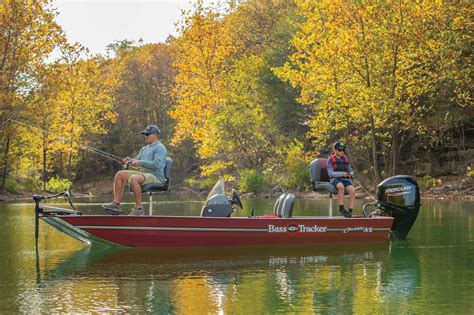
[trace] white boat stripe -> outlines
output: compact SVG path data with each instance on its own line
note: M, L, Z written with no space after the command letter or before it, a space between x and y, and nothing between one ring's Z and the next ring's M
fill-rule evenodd
M204 228L195 227L197 228L189 227L158 227L136 226L77 226L78 228L85 229L115 230L139 230L162 231L191 231L214 232L268 232L267 228ZM347 228L327 228L325 232L342 232ZM391 228L372 228L372 231L377 232L385 231L389 231ZM349 231L353 233L361 231Z
M136 226L78 226L79 228L84 229L93 229L116 230L146 230L169 231L204 231L227 232L267 232L267 229L253 229L247 228L249 229L239 228L201 228L169 227L158 227Z

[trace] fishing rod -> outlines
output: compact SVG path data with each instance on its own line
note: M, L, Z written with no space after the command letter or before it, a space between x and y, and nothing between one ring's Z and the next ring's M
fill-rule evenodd
M51 135L57 137L60 141L64 143L68 143L72 142L74 143L79 147L83 149L88 150L101 156L109 159L112 160L122 163L124 162L122 158L113 154L100 150L91 146L86 145L74 140L73 139L58 135L37 126L36 126L29 124L10 118L8 120L22 125L28 127L37 129L49 135Z

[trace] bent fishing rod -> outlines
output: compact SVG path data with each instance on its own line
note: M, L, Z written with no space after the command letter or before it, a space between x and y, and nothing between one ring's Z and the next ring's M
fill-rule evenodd
M90 146L84 144L67 137L61 136L34 125L28 124L11 118L7 119L18 124L28 127L40 130L41 131L46 134L51 135L58 138L58 140L64 143L73 143L77 145L79 147L83 149L88 150L101 156L111 160L121 162L119 163L124 163L123 158L120 157L115 155Z

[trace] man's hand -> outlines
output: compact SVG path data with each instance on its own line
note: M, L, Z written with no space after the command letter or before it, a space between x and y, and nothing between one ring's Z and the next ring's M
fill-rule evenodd
M124 163L126 164L130 164L132 161L133 160L129 157L125 157L123 160Z
M131 164L133 166L140 166L140 164L139 160L137 160L131 159L130 165Z

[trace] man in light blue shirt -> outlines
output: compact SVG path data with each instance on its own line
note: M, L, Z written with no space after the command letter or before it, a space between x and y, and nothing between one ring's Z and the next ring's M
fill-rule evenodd
M153 183L159 184L165 182L164 171L166 161L167 151L164 145L158 139L161 130L155 125L150 125L141 133L145 135L145 141L147 145L143 147L135 158L126 157L123 161L128 165L137 168L137 170L122 170L116 173L114 180L114 200L110 203L102 204L102 207L118 215L121 211L120 204L125 184L129 183L135 199L135 206L132 208L131 215L143 215L144 213L141 203L141 189L142 185Z

